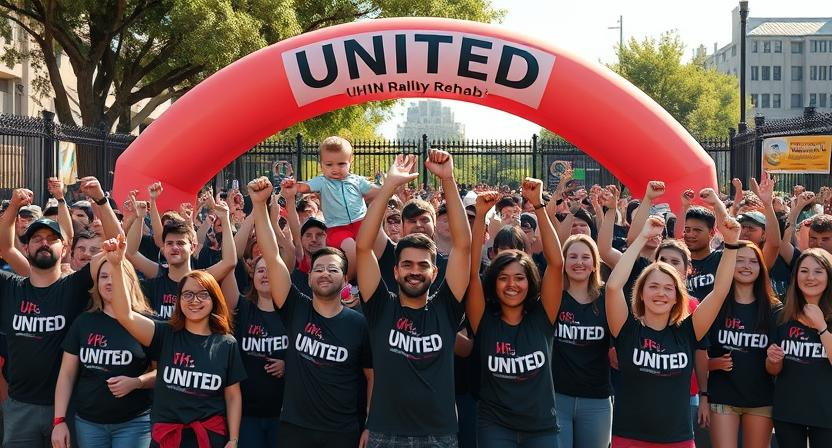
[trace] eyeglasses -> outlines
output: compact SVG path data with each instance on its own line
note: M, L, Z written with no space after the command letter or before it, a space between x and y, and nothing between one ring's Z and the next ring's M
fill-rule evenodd
M56 235L50 235L46 237L40 236L34 236L29 239L29 244L39 245L44 241L46 241L48 245L51 245L62 239Z
M189 291L185 291L181 294L180 298L190 303L197 302L201 302L205 301L210 300L211 296L207 290L203 290L198 292Z

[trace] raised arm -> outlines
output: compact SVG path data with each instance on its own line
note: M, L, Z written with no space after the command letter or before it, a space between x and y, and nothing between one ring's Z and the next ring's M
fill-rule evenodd
M722 218L717 218L718 227L724 238L725 246L714 280L713 289L698 306L693 314L693 325L697 339L700 340L705 336L720 310L733 282L737 251L736 247L739 235L740 227L736 220L725 213L716 213ZM724 212L724 206L713 190L708 188L700 191L700 196L706 204L713 205L716 211L720 206Z
M759 198L763 204L766 219L765 234L765 243L761 249L763 253L766 265L770 270L774 265L778 257L781 242L781 238L779 228L779 223L773 205L773 193L776 182L774 178L768 173L764 172L759 185L755 178L751 178L751 189Z
M644 226L641 232L625 252L612 272L606 284L606 311L610 332L613 337L617 337L628 317L629 309L624 292L624 288L632 272L634 265L647 241L661 234L665 225L664 220L657 216L650 216Z
M157 247L161 248L165 245L162 239L163 227L161 220L161 215L158 210L157 201L163 190L161 182L156 182L148 186L151 227L153 239Z
M137 191L132 191L128 200L132 201L136 216L136 222L131 226L127 236L126 251L126 257L133 266L147 278L155 278L159 272L159 264L147 258L139 252L139 247L141 243L144 221L147 211L147 203L135 200Z
M547 267L542 280L540 295L541 301L550 323L554 324L557 318L557 314L560 307L563 291L563 267L564 261L560 243L552 223L544 208L542 196L543 183L540 179L526 178L522 185L522 193L534 208L541 237L544 256L547 262Z
M107 261L114 267L111 272L113 289L113 296L112 305L114 317L136 340L144 346L150 346L155 332L155 326L153 321L143 315L132 310L130 297L124 273L126 266L125 254L126 244L123 235L118 235L117 238L108 240L102 243L102 250Z
M651 209L655 200L665 193L665 186L664 182L658 181L649 181L647 187L645 194L634 214L632 218L632 223L627 235L627 243L630 244L640 232L650 214Z
M681 200L681 208L680 213L677 217L674 230L674 239L683 239L686 219L686 215L691 205L691 203L695 196L695 191L688 189L682 193Z
M252 234L254 227L254 218L252 214L246 216L234 237L235 249L238 258L242 258L248 241Z
M281 186L280 195L285 199L287 214L287 222L289 226L295 248L296 261L303 259L305 255L306 255L302 245L301 225L296 207L296 198L297 192L294 186L290 187L285 187Z
M622 254L613 247L614 224L617 204L620 192L615 185L610 185L602 194L601 199L603 203L607 208L606 215L599 230L597 246L602 260L609 268L614 268L621 258Z
M798 230L797 227L799 223L797 221L803 208L814 201L814 192L802 192L796 197L794 206L790 210L786 228L779 248L779 254L789 266L792 264L794 255L795 243L794 237Z
M13 193L7 208L0 218L0 255L12 268L17 274L28 277L30 270L29 262L22 252L16 247L15 242L17 237L15 231L15 224L20 208L31 204L33 199L33 191L26 189L15 189ZM70 242L66 242L68 246Z
M74 235L74 229L72 223L71 213L66 203L64 193L64 185L61 179L54 177L49 177L47 184L50 195L58 201L58 214L57 218L64 240L69 242L73 241Z
M500 198L500 193L495 191L478 193L476 201L476 215L472 229L472 245L470 254L469 283L465 307L465 313L475 335L478 330L478 326L485 310L485 303L484 292L479 272L485 233L485 216Z
M471 249L471 233L466 214L453 173L453 161L451 155L444 151L432 149L424 163L426 168L441 179L442 188L445 193L448 221L452 243L452 247L448 259L448 266L455 267L446 271L445 276L445 281L457 300L461 302L464 298L469 281L468 263ZM382 205L386 207L387 197Z
M125 235L106 197L99 181L95 177L89 176L79 179L80 185L80 190L88 197L92 200L92 206L96 216L101 220L105 239L110 238L114 238L118 235Z
M261 249L262 256L266 264L272 300L277 308L283 308L291 286L291 280L289 272L280 255L274 230L268 216L267 203L273 190L271 182L265 177L261 177L248 183L248 190L253 206L252 211L258 243Z
M280 228L279 222L281 209L277 195L273 193L270 197L269 206L269 213L270 221L274 230L274 234L276 238L281 258L286 266L290 273L294 270L297 262L296 253L296 247L294 243L292 233L289 228L285 229L288 233L288 237L284 229Z
M742 181L738 178L732 178L732 185L735 191L734 198L732 205L729 212L730 216L736 217L739 204L743 198L743 186Z
M398 155L389 169L386 180L375 199L371 202L356 238L356 263L357 281L360 293L364 301L369 301L378 287L381 277L378 260L373 250L374 243L382 222L388 201L395 192L396 188L409 182L418 177L418 173L411 173L417 161L413 155Z
M221 257L220 261L206 269L208 273L212 274L217 281L221 281L228 275L232 273L238 261L237 257L232 225L230 219L230 213L228 205L224 201L214 202L212 209L221 222L222 228L222 236Z

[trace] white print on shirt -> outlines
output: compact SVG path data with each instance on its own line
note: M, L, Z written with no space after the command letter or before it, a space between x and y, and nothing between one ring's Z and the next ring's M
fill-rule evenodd
M298 334L296 340L295 349L299 352L308 355L314 359L315 358L326 361L342 363L348 359L348 352L346 348L325 343L303 334Z
M694 291L696 288L703 287L713 284L715 280L715 275L710 273L708 274L698 275L690 277L687 281L687 287L689 291Z
M222 378L218 375L195 371L180 369L175 367L165 366L163 373L163 379L166 384L177 386L184 388L208 391L218 391L222 385Z
M162 303L159 310L159 317L163 319L170 319L173 313L174 308L177 300L177 295L173 294L164 294L162 298Z
M409 318L398 318L394 328L390 330L388 341L389 347L392 352L401 354L408 358L413 359L432 357L443 348L443 342L440 335L434 334L423 336L418 333L414 324Z
M243 337L241 343L242 349L246 352L267 353L271 353L275 351L285 350L288 345L288 336L267 337Z
M788 329L788 337L793 339L782 340L782 347L786 358L793 361L804 364L809 364L814 359L827 359L827 353L821 342L808 342L808 337L804 329L796 326L790 326Z
M687 353L683 352L671 353L664 353L666 350L661 344L649 338L644 338L640 348L636 346L633 350L633 356L632 361L635 366L640 368L641 371L659 376L675 376L682 373L678 371L688 366L689 360Z
M740 332L720 329L718 333L718 343L726 346L730 349L736 348L740 349L745 348L768 348L768 337L764 334L760 334Z
M566 311L559 312L557 332L556 337L562 342L577 345L586 345L585 342L598 341L605 339L605 332L603 326L581 326L579 321L575 319L574 313Z
M488 355L488 370L500 378L523 379L526 377L532 376L545 365L545 355L541 350L530 354L518 357L504 357L492 355Z
M93 348L81 348L79 354L81 362L85 364L92 364L114 366L123 366L128 365L133 361L132 353L128 350L112 350Z

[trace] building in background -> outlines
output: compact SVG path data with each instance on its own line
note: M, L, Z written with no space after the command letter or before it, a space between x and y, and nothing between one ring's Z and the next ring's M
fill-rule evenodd
M0 61L0 113L12 115L31 116L38 116L42 110L55 111L54 98L49 97L41 98L35 98L35 91L32 85L38 74L32 64L28 60L11 67ZM70 105L77 125L81 123L81 117L78 103L76 78L67 56L62 53L58 59L58 64L64 84L70 98ZM37 45L31 37L17 24L11 22L12 36L11 42L0 37L0 53L10 46L16 47L19 51L24 52L37 49ZM169 100L159 105L141 125L147 126L171 105ZM131 107L133 114L137 114L150 99L146 99L136 104ZM134 133L139 132L137 127Z
M420 140L423 134L427 135L429 139L462 140L465 136L464 125L455 121L454 114L450 107L444 106L437 100L423 100L409 104L407 109L405 121L397 127L397 139L402 140Z
M832 18L756 18L748 17L747 22L746 61L746 84L755 112L769 119L787 118L802 114L805 106L815 106L819 112L832 112ZM739 76L740 68L740 26L739 7L732 11L732 42L720 48L714 43L714 54L708 56L706 64L721 72Z

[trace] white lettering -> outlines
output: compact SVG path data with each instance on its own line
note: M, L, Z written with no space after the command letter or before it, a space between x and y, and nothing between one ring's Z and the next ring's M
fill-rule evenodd
M604 328L600 326L580 326L558 323L557 337L560 339L579 341L594 341L603 340L605 336Z
M299 352L305 353L311 356L334 362L343 362L347 360L348 356L348 352L346 348L324 343L318 340L314 339L302 334L297 335L295 347Z
M646 351L634 347L633 356L633 364L640 367L647 367L652 369L661 370L682 369L688 366L688 355L684 352L665 354Z
M40 317L19 315L14 315L13 320L13 331L34 333L53 332L62 330L65 326L65 317L63 316Z
M288 345L288 336L283 336L269 337L265 338L247 337L242 338L241 344L243 351L248 352L265 353L269 353L286 349Z
M222 384L222 378L218 375L195 371L185 370L165 365L163 373L163 379L166 384L170 384L187 388L211 391L219 390Z
M827 358L827 352L821 343L795 341L789 340L784 340L782 345L785 355L790 355L805 358Z
M441 350L443 345L441 337L437 334L433 334L426 336L414 336L400 332L392 328L389 335L388 342L391 348L397 348L402 351L411 354L416 354L437 352Z
M492 373L511 374L522 374L542 368L545 363L545 357L544 353L540 351L535 352L524 356L511 358L492 355L488 355L488 365L489 369Z
M120 366L129 365L132 361L132 353L127 350L110 350L94 348L81 348L79 355L81 362L85 364Z
M766 335L762 334L749 333L733 331L721 329L718 333L718 342L721 344L737 347L750 348L767 348L768 344L768 339Z

